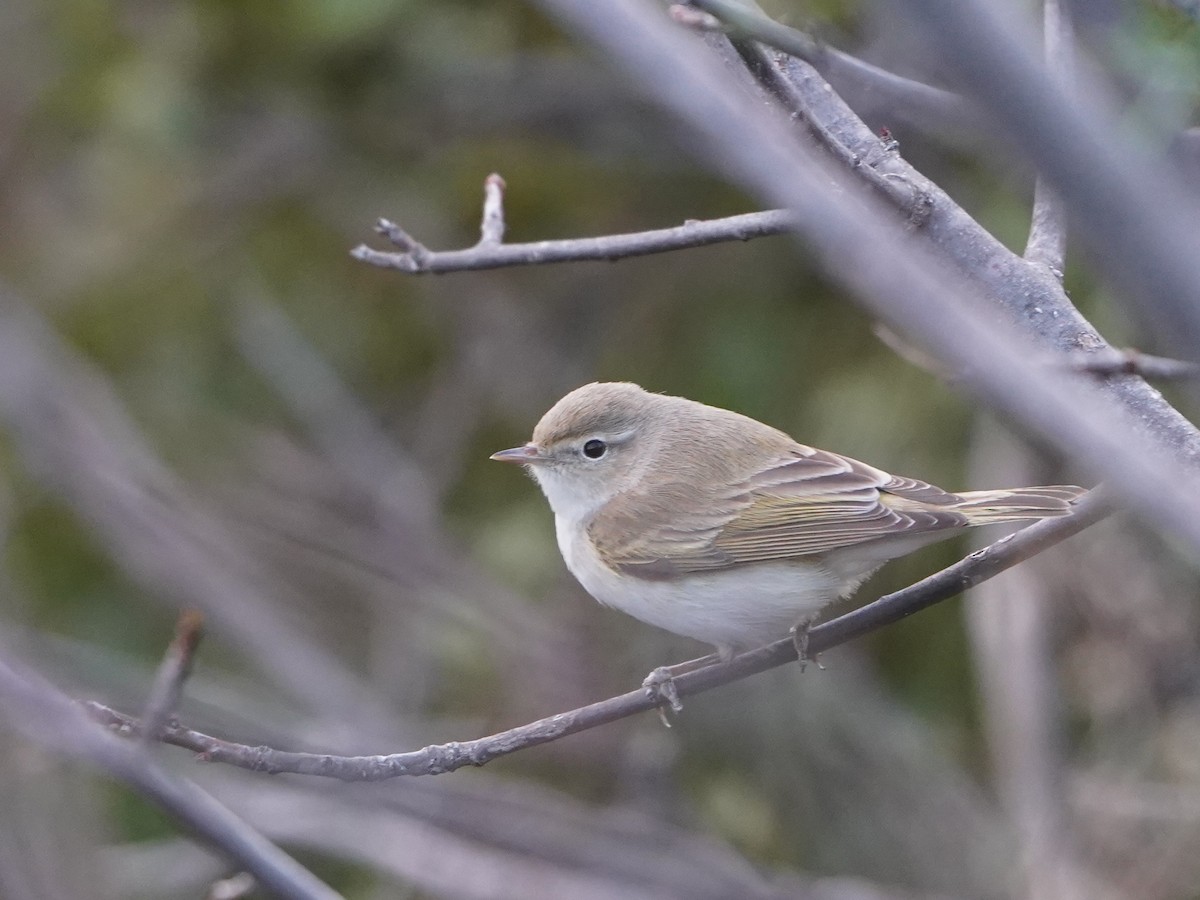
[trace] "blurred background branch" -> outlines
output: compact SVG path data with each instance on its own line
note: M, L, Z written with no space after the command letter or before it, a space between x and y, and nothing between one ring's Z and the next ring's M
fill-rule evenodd
M142 746L119 740L88 720L74 703L20 664L0 659L0 705L9 724L19 724L23 735L57 753L77 758L114 777L155 804L207 844L254 875L257 881L274 895L292 900L334 900L339 895L191 782L171 777L152 761Z

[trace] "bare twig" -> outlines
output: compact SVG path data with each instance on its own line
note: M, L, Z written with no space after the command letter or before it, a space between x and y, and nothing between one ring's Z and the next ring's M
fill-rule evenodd
M160 740L196 752L205 760L273 774L290 773L329 777L346 781L378 781L400 776L444 774L466 766L481 766L505 755L656 708L661 701L641 689L475 740L435 745L415 751L385 755L351 757L279 750L234 743L169 722ZM974 553L954 565L919 582L813 629L809 634L808 649L814 655L892 623L965 590L1075 534L1108 514L1104 500L1094 491L1079 501L1072 515L1041 521ZM789 638L736 657L731 662L707 666L675 678L678 696L694 695L796 660L795 642ZM99 723L136 735L141 727L135 718L90 701L84 706Z
M175 710L182 692L184 683L190 674L195 651L203 634L203 614L197 610L185 609L180 614L177 622L175 635L157 672L142 714L143 727L140 738L148 744L157 740L163 727Z
M1040 365L1046 368L1096 375L1105 378L1128 376L1152 380L1176 380L1200 377L1200 363L1149 355L1132 348L1105 347L1092 352L1077 352L1049 355L1040 358ZM881 342L907 362L949 383L954 383L961 379L961 372L951 369L921 348L908 341L881 323L875 322L871 330Z
M1023 256L1029 261L1043 265L1061 279L1064 267L1067 236L1065 207L1044 177L1039 175L1036 181L1030 231ZM1066 91L1070 91L1074 55L1072 26L1070 18L1057 0L1044 0L1044 39L1047 67L1051 77Z
M680 3L675 3L668 8L668 12L672 19L680 24L693 29L704 31L725 31L725 26L720 19L693 6Z
M504 180L498 173L493 173L485 179L485 196L481 226L481 237L477 246L496 246L502 243L505 231L505 223L503 201L506 185Z
M246 872L242 872L230 877L219 880L212 885L205 900L239 900L248 896L259 887L253 876Z
M881 322L875 321L872 325L872 331L876 338L903 360L913 366L924 371L949 384L955 383L959 377L958 373L950 369L943 363L928 352L912 343Z
M745 214L712 220L690 220L677 227L632 233L586 238L507 244L482 242L466 250L430 251L389 220L380 220L377 229L402 250L398 253L381 252L361 244L350 252L354 258L378 267L395 269L412 274L439 273L580 261L610 261L732 241L744 241L789 231L792 219L786 212L772 210Z
M374 230L399 249L403 255L411 258L414 265L423 265L430 251L412 237L397 224L387 219L381 218L377 222ZM352 254L369 249L364 246L354 250Z
M1065 210L1061 202L1045 179L1039 177L1035 184L1031 224L1024 255L1027 260L1046 266L1058 279L1062 279L1066 245Z
M1200 363L1144 354L1133 348L1110 348L1088 354L1071 354L1064 363L1061 359L1058 364L1076 371L1106 377L1128 375L1154 380L1174 380L1200 377Z

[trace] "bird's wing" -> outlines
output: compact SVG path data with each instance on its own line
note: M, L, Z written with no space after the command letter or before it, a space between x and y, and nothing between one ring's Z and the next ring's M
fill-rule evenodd
M953 508L962 498L915 479L900 478L838 454L800 446L791 453L723 492L706 492L684 481L664 485L654 491L625 494L611 501L590 525L589 532L602 561L622 572L647 579L667 579L697 572L714 571L741 565L816 555L876 539L931 531L967 524L967 516Z

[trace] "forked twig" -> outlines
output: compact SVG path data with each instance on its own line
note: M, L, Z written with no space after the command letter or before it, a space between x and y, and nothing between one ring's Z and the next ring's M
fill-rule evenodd
M504 244L505 223L503 207L504 179L494 173L486 179L480 241L470 248L445 251L430 250L389 219L379 219L375 230L398 248L398 252L383 252L362 244L350 251L353 258L378 267L393 269L412 274L439 273L582 261L610 261L732 241L745 241L760 237L785 233L791 229L792 218L786 211L770 210L710 220L688 220L683 225L669 228L596 237Z

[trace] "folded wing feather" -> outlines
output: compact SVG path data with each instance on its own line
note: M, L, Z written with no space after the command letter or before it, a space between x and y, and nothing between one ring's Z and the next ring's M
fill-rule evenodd
M590 525L589 532L602 559L610 566L630 575L655 580L743 565L818 555L864 542L968 525L968 516L954 508L964 498L915 479L898 477L838 454L797 445L794 451L729 490L707 492L694 483L678 482L663 485L652 493L629 494L612 500Z

